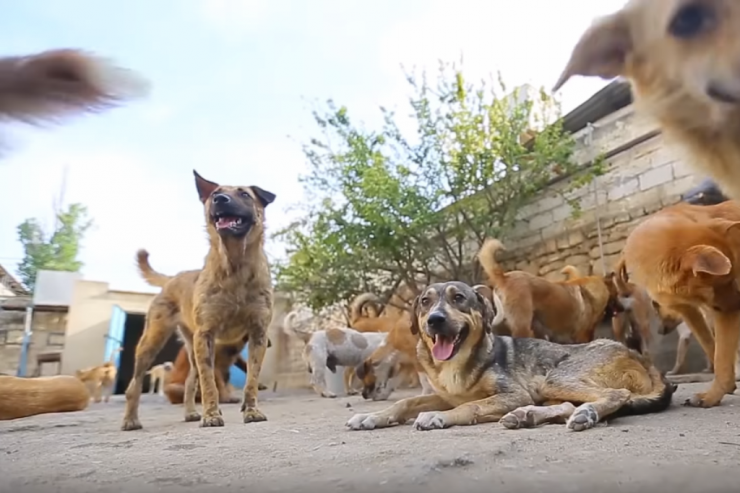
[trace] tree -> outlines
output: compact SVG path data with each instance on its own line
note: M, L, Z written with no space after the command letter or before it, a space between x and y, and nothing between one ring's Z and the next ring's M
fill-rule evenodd
M86 233L93 224L92 220L88 219L88 212L85 206L78 204L71 204L64 210L57 210L56 215L56 226L51 234L46 233L37 219L31 218L27 219L17 227L18 237L24 249L24 257L18 265L18 271L22 282L30 291L34 289L37 272L43 270L78 272L84 265L78 258L81 243Z
M514 90L513 98L499 98L507 89L501 80L471 85L455 65L442 63L436 80L431 83L426 74L406 76L413 93L409 101L415 132L409 137L401 130L405 123L394 112L381 107L384 122L378 130L368 130L350 120L348 109L330 101L312 115L323 135L303 146L309 165L309 174L300 178L311 199L301 220L275 234L288 245L288 259L276 267L279 288L294 292L314 310L349 300L362 291L374 291L388 298L402 282L416 294L421 286L437 280L455 279L472 283L480 277L472 257L486 236L503 237L515 223L518 211L556 177L570 175L577 171L573 161L574 139L562 128L558 103L542 89L534 101L523 98ZM561 194L586 184L601 170L597 165Z

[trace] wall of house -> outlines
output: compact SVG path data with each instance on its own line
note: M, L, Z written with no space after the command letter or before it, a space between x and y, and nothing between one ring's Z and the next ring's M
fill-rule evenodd
M32 321L32 336L26 361L25 375L31 375L36 369L36 355L43 352L52 352L61 351L64 345L64 335L67 318L67 314L63 312L45 311L41 308L34 311ZM25 325L26 310L0 310L0 373L15 375L19 365ZM58 369L56 364L45 364L41 369L41 375L57 375Z

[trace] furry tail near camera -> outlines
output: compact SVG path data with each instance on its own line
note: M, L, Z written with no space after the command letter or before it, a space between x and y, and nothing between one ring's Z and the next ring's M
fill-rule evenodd
M136 264L142 278L150 285L156 287L162 287L174 277L165 275L154 270L149 263L149 254L146 250L142 249L136 252Z

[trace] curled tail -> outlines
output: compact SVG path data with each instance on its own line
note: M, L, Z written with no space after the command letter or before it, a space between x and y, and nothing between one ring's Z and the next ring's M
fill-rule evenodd
M383 309L383 305L379 297L373 293L367 293L359 294L352 302L350 306L350 325L354 325L360 318L374 318L380 315ZM375 317L369 317L364 312L366 308L372 308L375 312Z
M174 277L172 276L168 276L155 271L151 266L149 262L149 254L146 250L142 249L136 252L136 263L141 277L150 285L156 287L162 287Z
M296 319L299 314L297 310L293 310L285 316L283 323L283 329L288 335L292 335L296 337L302 341L307 344L313 334L313 332L300 327L296 323Z
M629 288L629 277L627 271L626 263L624 259L625 258L621 258L618 263L615 270L615 274L613 277L614 283L620 296L626 297L630 295L631 290Z
M503 244L498 239L488 238L483 244L477 255L478 259L486 274L491 284L496 285L504 281L505 272L496 259L496 253L504 248Z
M676 390L677 386L669 382L663 374L656 368L651 366L648 370L653 386L653 391L644 395L633 395L627 403L614 413L606 417L606 419L611 419L625 416L638 415L662 412L670 406L672 401L672 397Z
M567 265L561 269L560 273L566 276L566 281L577 279L581 277L579 270L575 266Z
M25 56L0 57L0 116L37 125L82 113L96 112L119 105L125 101L146 95L149 89L148 83L133 72L115 65L110 61L81 50L71 49L56 49Z

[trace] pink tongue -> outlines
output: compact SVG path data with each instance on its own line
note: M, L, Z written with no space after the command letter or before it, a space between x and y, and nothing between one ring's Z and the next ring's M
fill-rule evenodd
M451 358L454 350L454 344L444 338L438 336L434 345L432 351L434 358L440 361L445 361Z
M233 222L235 222L235 218L229 217L220 217L218 220L216 225L218 229L221 229L230 227Z

